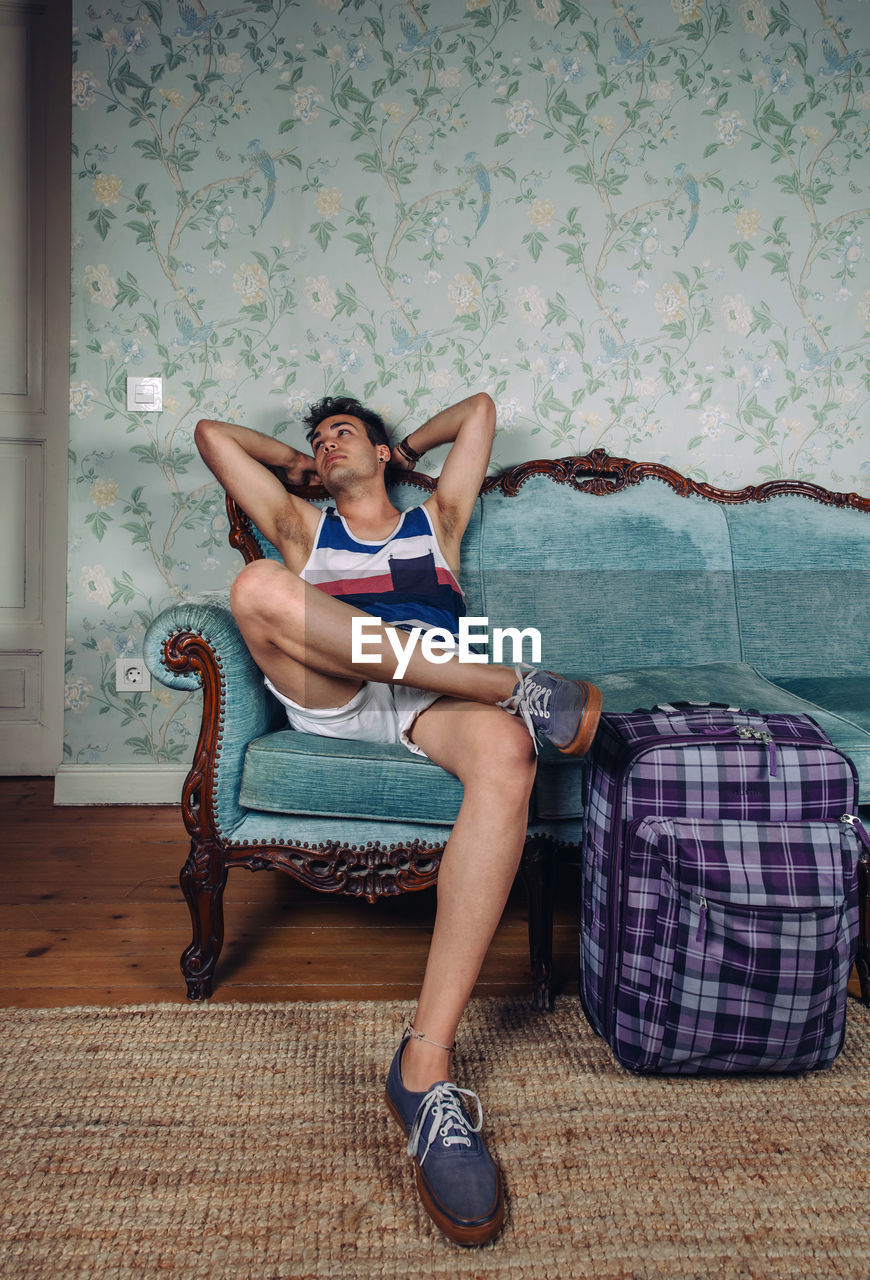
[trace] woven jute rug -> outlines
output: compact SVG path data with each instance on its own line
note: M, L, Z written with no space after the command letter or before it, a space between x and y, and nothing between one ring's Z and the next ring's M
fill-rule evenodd
M510 1206L504 1233L486 1247L467 1251L443 1239L420 1208L399 1132L382 1105L383 1080L408 1008L388 1003L182 1006L2 1011L2 1125L0 1276L18 1279L306 1280L310 1277L505 1277L613 1280L870 1277L870 1089L870 1010L850 1000L846 1049L830 1071L793 1077L639 1078L619 1068L571 998L561 998L552 1016L536 1014L520 999L473 1001L460 1030L458 1076L483 1098L486 1133L504 1172Z

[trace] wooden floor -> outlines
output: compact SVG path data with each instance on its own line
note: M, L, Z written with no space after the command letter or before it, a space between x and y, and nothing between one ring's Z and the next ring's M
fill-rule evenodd
M147 806L53 807L53 779L0 779L0 813L3 835L0 872L0 1008L176 1002L187 999L178 959L190 939L189 911L178 886L178 873L187 856L188 841L177 807ZM225 942L212 1001L414 999L421 981L434 913L434 892L408 894L373 905L314 893L278 873L232 871L225 892ZM483 969L475 995L525 994L530 988L525 896L516 886ZM559 884L554 946L558 990L577 993L577 867L566 867Z

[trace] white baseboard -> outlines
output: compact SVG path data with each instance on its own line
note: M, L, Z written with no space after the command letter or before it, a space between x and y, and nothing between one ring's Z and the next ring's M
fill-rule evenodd
M114 768L80 765L61 765L56 773L54 799L55 805L133 804L178 804L188 769L174 766L119 766Z

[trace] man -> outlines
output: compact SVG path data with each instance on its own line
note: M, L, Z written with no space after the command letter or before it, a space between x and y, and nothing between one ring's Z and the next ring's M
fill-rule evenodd
M245 567L234 581L230 604L248 647L292 725L317 734L402 743L456 775L464 786L463 802L440 862L434 932L415 1016L394 1057L387 1083L387 1105L406 1133L423 1205L446 1236L462 1244L482 1244L499 1232L505 1214L501 1178L479 1134L483 1117L478 1098L449 1080L453 1038L509 894L523 848L536 751L532 735L537 730L571 755L586 752L596 729L602 698L595 686L504 666L466 662L456 653L430 660L419 643L410 651L408 628L456 633L464 607L458 583L460 544L488 466L495 429L495 407L489 396L479 393L443 410L392 448L382 420L355 400L327 398L312 408L306 420L313 457L249 428L207 420L197 423L196 440L204 461L282 555L283 565L264 558ZM401 514L391 501L384 480L388 465L409 471L425 452L451 442L435 491L422 505ZM296 485L317 478L335 502L326 512L287 492L276 471ZM353 662L355 626L366 618L366 662ZM477 1103L474 1125L462 1103L462 1093ZM399 677L396 656L402 650L408 661Z

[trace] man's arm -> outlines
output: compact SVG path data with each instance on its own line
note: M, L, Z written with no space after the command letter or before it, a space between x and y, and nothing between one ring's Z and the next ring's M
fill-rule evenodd
M197 422L195 440L202 458L224 488L239 504L266 537L280 550L287 541L298 541L301 534L311 529L319 516L317 509L304 500L288 493L279 479L269 468L281 469L290 483L300 485L316 478L313 459L293 447L264 434L236 424L204 419Z
M477 393L440 412L407 436L403 442L412 452L420 455L441 444L453 442L438 479L436 493L425 503L437 527L445 554L452 552L458 557L459 544L469 520L489 463L496 424L496 409L491 397L485 393ZM397 470L413 469L413 461L403 454L401 444L393 449L392 461Z

